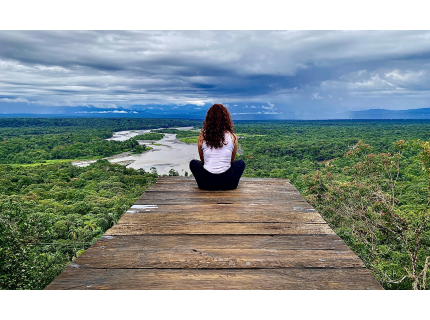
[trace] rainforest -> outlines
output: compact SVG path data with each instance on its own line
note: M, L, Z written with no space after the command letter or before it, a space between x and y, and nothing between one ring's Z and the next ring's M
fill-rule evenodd
M323 121L236 121L234 126L242 153L236 157L247 162L244 176L289 179L310 204L314 206L332 228L361 259L385 289L427 289L430 248L429 198L430 166L430 120L329 120ZM121 153L142 153L150 149L150 145L139 143L140 140L159 140L166 134L177 134L176 138L185 143L196 143L202 120L117 118L0 118L0 289L43 289L68 265L109 229L149 186L156 182L158 175L155 170L147 171L109 162L106 158ZM107 140L116 132L125 130L152 130L123 141ZM77 160L98 160L85 167L78 167L71 163ZM189 130L174 130L179 127L194 127ZM180 174L172 170L171 175Z

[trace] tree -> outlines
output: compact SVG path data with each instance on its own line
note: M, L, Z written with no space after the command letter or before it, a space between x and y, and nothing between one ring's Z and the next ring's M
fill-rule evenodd
M429 228L430 210L430 148L428 142L414 141L408 143L403 140L395 142L396 154L386 153L372 154L370 146L360 141L346 154L345 158L353 161L352 166L345 166L341 172L335 165L328 164L323 170L304 176L308 189L308 198L323 214L330 224L353 243L357 252L381 281L390 284L399 283L408 278L413 289L425 289L430 256L428 245L430 238ZM397 259L396 264L403 266L403 275L394 281L389 275L390 259ZM421 176L412 180L408 172L415 169L421 162ZM411 197L415 198L415 204L411 206L404 200ZM399 269L390 274L400 275Z
M169 176L179 176L179 172L175 170L173 168L169 170Z

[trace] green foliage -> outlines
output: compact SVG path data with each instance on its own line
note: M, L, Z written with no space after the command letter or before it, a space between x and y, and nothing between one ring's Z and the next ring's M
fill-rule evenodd
M342 236L356 253L360 256L381 283L387 288L403 289L412 288L426 289L428 261L430 257L430 214L429 210L430 198L429 190L430 174L429 166L430 152L429 144L416 142L408 143L402 140L395 142L396 153L372 153L370 145L359 142L345 154L345 158L351 161L350 165L339 168L336 163L328 164L322 169L304 177L308 188L307 199L320 211L336 232ZM417 167L421 169L420 174L412 175L407 173L417 172Z
M136 129L151 129L175 125L182 126L189 126L200 122L192 120L149 119L46 119L8 118L4 119L0 118L0 164L26 164L39 163L50 160L69 159L91 159L105 157L127 151L135 153L140 153L148 149L144 145L139 145L136 138L123 141L109 141L104 139L112 137L114 131ZM162 134L150 133L158 138L150 138L153 140L162 138Z
M179 176L179 175L178 171L177 171L172 168L172 169L169 170L169 176Z
M200 133L200 130L178 130L176 137L178 139L193 137L198 137Z
M178 139L181 138L187 137L198 136L200 132L200 129L196 130L187 130L169 129L160 129L158 130L152 130L152 132L175 134L176 134Z
M192 137L184 138L180 139L180 141L188 144L193 143L198 143L198 136L194 137Z
M161 129L159 130L152 130L152 132L154 132L176 134L176 138L180 140L180 141L188 144L193 143L197 143L198 141L198 137L200 133L200 130L187 130L167 129Z
M0 128L14 128L27 129L28 134L33 134L39 132L38 128L43 128L51 133L62 132L64 128L78 127L95 128L101 128L108 129L112 131L131 130L156 129L162 127L183 127L201 125L201 121L181 119L153 119L131 118L47 118L0 118ZM14 134L14 130L10 130L11 134Z
M235 129L243 155L235 157L246 162L244 176L259 177L288 178L311 203L315 206L336 232L366 264L383 286L387 289L401 289L422 288L427 255L429 257L430 238L428 223L424 224L423 231L419 231L428 198L428 178L425 174L430 172L423 170L424 162L430 157L425 142L418 141L419 147L412 147L412 143L406 148L399 139L410 140L420 139L425 141L430 138L430 121L396 121L314 121L236 122ZM398 235L372 227L367 222L389 217L388 213L381 215L387 208L370 197L379 188L386 193L390 189L387 177L397 170L396 164L400 165L399 179L396 183L394 199L393 221L401 221L409 247ZM356 153L360 150L362 157L370 156L373 162L367 164L363 160L356 170L357 158L349 156ZM384 169L384 161L389 161L391 170ZM369 145L358 143L361 139L372 145L371 151ZM347 150L353 151L347 157L343 156ZM401 151L401 158L395 154Z
M150 133L141 134L143 135L138 135L132 138L134 140L161 140L164 136L164 134L160 133L152 132L148 132Z
M408 289L423 286L426 258L429 254L430 240L428 223L419 231L427 205L430 156L428 144L430 128L430 121L395 121L236 121L235 128L243 154L236 157L247 162L244 176L259 177L288 178L320 212L337 233L366 264L386 289ZM4 289L42 289L67 265L119 219L123 213L157 177L155 167L148 173L101 161L84 168L74 167L66 159L98 158L125 151L139 152L146 150L146 146L139 146L135 138L126 142L106 141L114 131L152 129L177 126L201 126L201 121L158 119L0 119L0 175L0 287ZM154 134L173 133L190 144L197 142L198 130L161 129ZM389 177L397 176L396 169L400 168L394 194L390 192L393 185ZM168 175L176 175L178 171L172 170ZM416 142L403 143L399 139ZM367 221L375 221L378 228ZM372 145L361 144L360 139Z
M415 139L430 140L430 121L407 120L359 121L350 120L334 121L263 121L257 122L239 121L235 122L235 130L239 140L239 146L243 151L243 155L236 157L246 162L244 176L253 177L289 178L302 193L307 189L301 177L324 167L326 162L338 158L342 164L347 165L348 160L343 158L344 152L361 140L373 145L374 152L397 152L393 144L398 139L411 140Z
M150 185L156 181L157 174L147 173L142 170L129 169L117 164L112 164L105 160L100 160L90 166L81 168L73 166L70 162L48 165L26 166L0 166L0 244L0 288L5 289L42 289L48 284L76 257L98 239L108 228L112 226L146 189Z

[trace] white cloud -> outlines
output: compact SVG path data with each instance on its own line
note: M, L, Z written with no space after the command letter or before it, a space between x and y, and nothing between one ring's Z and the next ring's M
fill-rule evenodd
M95 107L96 108L115 108L116 110L117 106L115 104L105 103L93 103L91 104L88 105Z
M428 104L424 99L430 90L430 50L429 31L300 31L294 32L272 31L145 31L141 32L113 31L54 31L0 31L0 96L3 103L22 103L47 106L92 106L102 109L126 108L131 105L188 104L203 107L211 101L223 101L231 103L253 103L258 106L264 103L262 110L280 110L293 99L297 108L302 108L300 103L308 100L310 95L315 102L335 97L374 98L406 97L412 104L412 99ZM382 100L378 100L384 108L390 105Z
M194 101L186 101L186 103L199 106L204 106L205 104L205 102L201 100L198 100Z
M318 94L320 93L314 93L311 95L311 99L314 100L322 99L322 97Z
M121 114L128 113L127 111L123 110L117 110L109 111L103 110L105 111L78 111L74 113L93 113L91 114L95 113L98 114L115 113L119 113ZM138 113L136 112L131 112L134 113Z
M276 111L275 104L273 104L269 102L268 101L269 107L267 107L263 105L262 106L261 108L264 109L271 110L272 112Z
M25 103L29 104L30 103L27 99L19 97L19 98L12 99L8 98L1 98L0 100L1 102L12 103Z

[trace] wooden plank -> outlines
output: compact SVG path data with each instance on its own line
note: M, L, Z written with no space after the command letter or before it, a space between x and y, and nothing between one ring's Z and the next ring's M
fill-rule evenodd
M271 192L294 191L298 191L292 184L284 185L278 184L266 186L258 183L241 183L237 188L233 190L229 190L230 193L253 192ZM199 189L196 183L174 183L176 184L168 183L157 183L147 188L147 191L188 191L211 192L224 192L221 190L216 190L212 191L208 190L203 190Z
M382 289L361 261L333 231L315 209L306 202L294 186L284 179L242 178L237 189L228 191L206 191L198 189L194 178L184 177L160 177L111 229L50 284L46 289L275 289Z
M271 203L257 204L252 203L242 204L232 204L214 203L210 204L206 203L200 203L198 204L192 203L182 206L160 204L154 205L134 205L129 208L128 213L143 213L147 212L170 213L174 214L179 213L186 213L184 212L195 213L221 214L228 212L238 214L267 214L267 215L280 213L287 214L298 214L296 215L311 213L319 216L318 212L306 202L302 202L296 201L297 202L286 204Z
M234 198L228 197L220 198L222 197L206 198L203 197L199 198L188 198L185 196L182 198L173 198L151 197L143 197L135 202L136 205L153 205L151 204L160 205L182 205L216 204L229 204L252 205L275 204L282 205L293 204L304 208L311 209L315 209L302 199L281 199L273 197L274 198L258 198L254 197L244 198Z
M265 184L278 183L286 184L290 183L289 179L277 178L259 178L245 177L241 177L240 182L261 182ZM195 180L194 177L188 177L178 176L174 177L166 176L161 176L157 179L157 183L165 183L194 182L195 184Z
M207 213L210 215L220 215L228 213L241 215L242 214L258 214L270 216L280 214L291 215L300 215L307 214L316 216L320 216L318 212L315 209L311 208L304 203L295 203L282 205L270 204L235 204L211 204L201 203L199 204L190 204L182 206L161 204L157 205L134 205L127 210L127 213L133 214L150 213L168 213L175 214L188 213L192 214Z
M70 266L45 289L52 290L68 289L79 290L103 289L112 290L226 290L238 289L243 290L308 290L313 289L326 290L330 289L347 290L364 290L369 289L378 290L383 289L366 268L322 269L280 268L276 269L178 269L95 269L75 268Z
M120 251L125 250L129 251L145 249L157 249L164 250L173 248L178 249L191 250L197 247L201 249L257 249L280 250L347 250L348 248L341 238L336 235L246 235L168 235L121 235L119 236L102 236L89 250L113 250Z
M283 185L288 186L286 185L294 186L286 179L271 179L270 181L266 179L256 179L246 178L242 177L239 182L239 185L249 186L250 185L261 185L259 186L270 185L272 186L277 185ZM181 184L185 184L196 185L196 182L194 178L190 178L185 180L178 179L180 180L164 179L159 179L158 178L157 183L164 184L177 184L175 185Z
M365 267L362 261L350 250L341 251L333 250L284 250L262 249L204 249L197 247L193 249L158 249L160 248L135 250L130 251L124 250L119 251L113 250L88 250L80 256L79 264L75 263L81 267L90 268L178 268L182 269L205 268L228 268L232 269L239 268L354 268Z
M117 224L107 231L104 235L133 235L156 234L264 234L268 235L283 234L335 234L329 226L325 223L305 224L281 223L198 223L190 221L189 223L158 224L157 222L144 224Z
M273 183L267 184L256 182L240 182L237 188L232 190L227 190L234 193L241 192L255 192L259 190L263 192L278 191L284 191L282 190L291 191L295 191L297 190L293 185L289 184ZM223 190L216 190L212 191L199 189L196 182L187 182L183 183L157 183L148 188L148 190L153 191L167 191L171 190L184 191L193 190L203 192L217 192Z
M164 210L160 209L153 209L147 212L144 211L129 213L124 214L117 223L120 224L141 224L157 222L160 224L179 223L185 223L190 221L197 222L280 222L303 223L325 223L324 219L319 215L311 212L305 212L299 213L295 211L284 212L280 211L264 212L242 212L240 213L228 210L228 208L218 208L218 210L208 211L198 210L200 211L182 210Z
M147 189L146 189L145 193L154 193L156 192L161 194L173 192L191 193L208 194L218 194L228 192L228 194L236 195L237 194L269 194L278 193L284 195L288 195L293 193L298 194L300 193L296 189L292 187L286 188L282 186L278 186L273 188L267 189L263 189L256 187L243 187L232 190L224 191L226 190L203 190L198 188L197 185L193 186L187 185L172 186L168 185L162 185L160 186L155 184Z
M139 199L183 199L214 199L218 198L243 199L251 199L255 198L260 199L271 199L278 200L288 199L299 200L304 201L303 197L296 191L289 191L273 193L273 192L266 193L262 192L250 193L252 192L236 192L238 193L224 191L212 192L190 191L186 192L182 191L171 191L167 192L152 192L144 193Z

